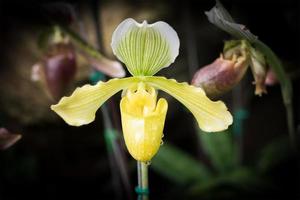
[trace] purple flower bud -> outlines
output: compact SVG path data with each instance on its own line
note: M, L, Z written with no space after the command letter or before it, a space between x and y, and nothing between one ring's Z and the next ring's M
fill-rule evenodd
M274 72L273 70L269 69L267 73L265 81L265 85L270 86L272 86L278 83L278 81L277 77Z
M261 53L253 48L251 48L251 61L250 65L255 81L252 83L254 83L256 87L255 91L255 95L261 96L263 93L267 93L266 88L265 81L267 73L267 67L265 59L262 53Z
M200 69L193 77L192 84L203 88L208 96L215 97L223 94L227 92L233 88L242 78L250 65L254 79L255 79L254 83L256 87L255 94L260 96L264 93L266 93L265 80L266 79L267 65L265 59L262 53L252 47L247 41L243 40L234 40L225 42L223 54L212 63Z
M71 44L63 43L58 43L52 45L43 59L43 63L46 82L49 90L54 99L58 99L63 96L66 89L68 85L74 78L76 71L76 61L74 48Z
M196 86L202 87L208 96L213 98L221 95L232 89L243 77L247 69L249 64L249 60L245 54L239 56L236 54L230 59L224 59L222 55L218 58L212 63L204 67L197 71L192 80L192 84Z

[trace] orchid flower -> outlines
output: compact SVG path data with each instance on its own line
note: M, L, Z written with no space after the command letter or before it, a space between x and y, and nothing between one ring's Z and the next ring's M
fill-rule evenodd
M161 98L157 101L157 91L161 90L171 95L179 101L189 109L196 119L201 129L207 132L215 132L225 130L232 122L232 116L223 102L219 101L214 102L207 97L202 89L183 83L178 83L176 80L154 75L163 68L168 66L173 63L179 52L179 39L177 34L173 28L166 23L161 21L153 24L148 24L146 20L141 24L130 18L125 20L117 27L112 36L112 40L111 45L114 53L120 61L124 63L132 76L130 77L118 79L112 79L106 82L99 82L95 85L86 85L76 89L72 95L68 97L63 97L57 104L50 107L70 125L79 126L90 123L95 120L95 113L104 102L119 91L123 90L120 106L123 133L126 145L129 152L136 160L145 162L150 160L157 152L161 144L165 119L168 107L167 99Z

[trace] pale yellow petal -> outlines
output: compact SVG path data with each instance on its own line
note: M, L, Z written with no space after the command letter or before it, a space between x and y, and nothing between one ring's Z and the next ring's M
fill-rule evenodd
M70 125L76 126L80 126L92 122L95 118L95 114L99 107L108 99L113 95L119 91L128 87L138 81L138 79L133 77L128 78L120 79L112 79L107 82L99 82L95 85L86 85L75 90L72 95L68 97L64 97L60 100L58 104L51 106L51 109L57 113L61 117L65 120L64 121Z
M231 125L233 120L232 116L225 105L222 101L212 101L206 96L204 91L200 88L195 87L187 84L188 83L179 83L171 79L167 79L163 77L152 77L144 77L144 81L150 85L156 88L164 91L168 93L174 97L188 108L192 112L196 119L201 129L207 132L214 132L221 131L227 129L229 125Z

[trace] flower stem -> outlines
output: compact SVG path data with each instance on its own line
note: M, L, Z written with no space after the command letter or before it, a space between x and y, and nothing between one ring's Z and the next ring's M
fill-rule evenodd
M88 55L95 58L100 59L104 56L95 48L87 42L76 33L69 28L58 24L55 25L58 26L62 32L64 32L67 36L71 37L70 38L77 47L82 51Z
M149 200L149 196L148 181L148 164L140 161L137 161L137 165L138 179L138 186L136 187L136 191L138 195L138 200Z
M297 136L295 132L294 120L293 107L293 92L292 83L290 79L284 69L279 59L275 54L267 45L262 42L258 40L254 43L259 50L265 55L269 63L276 75L280 83L283 99L284 104L286 108L287 122L289 135L291 144L293 148L293 149L297 151Z

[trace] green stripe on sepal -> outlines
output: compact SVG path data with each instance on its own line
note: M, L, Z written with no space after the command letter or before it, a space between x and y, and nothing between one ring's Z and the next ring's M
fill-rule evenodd
M153 24L149 24L145 21L140 24L130 18L123 21L116 29L113 34L111 46L115 55L125 64L129 71L133 76L152 76L163 68L168 66L174 61L177 56L179 52L179 40L177 34L174 29L164 22L157 22Z

